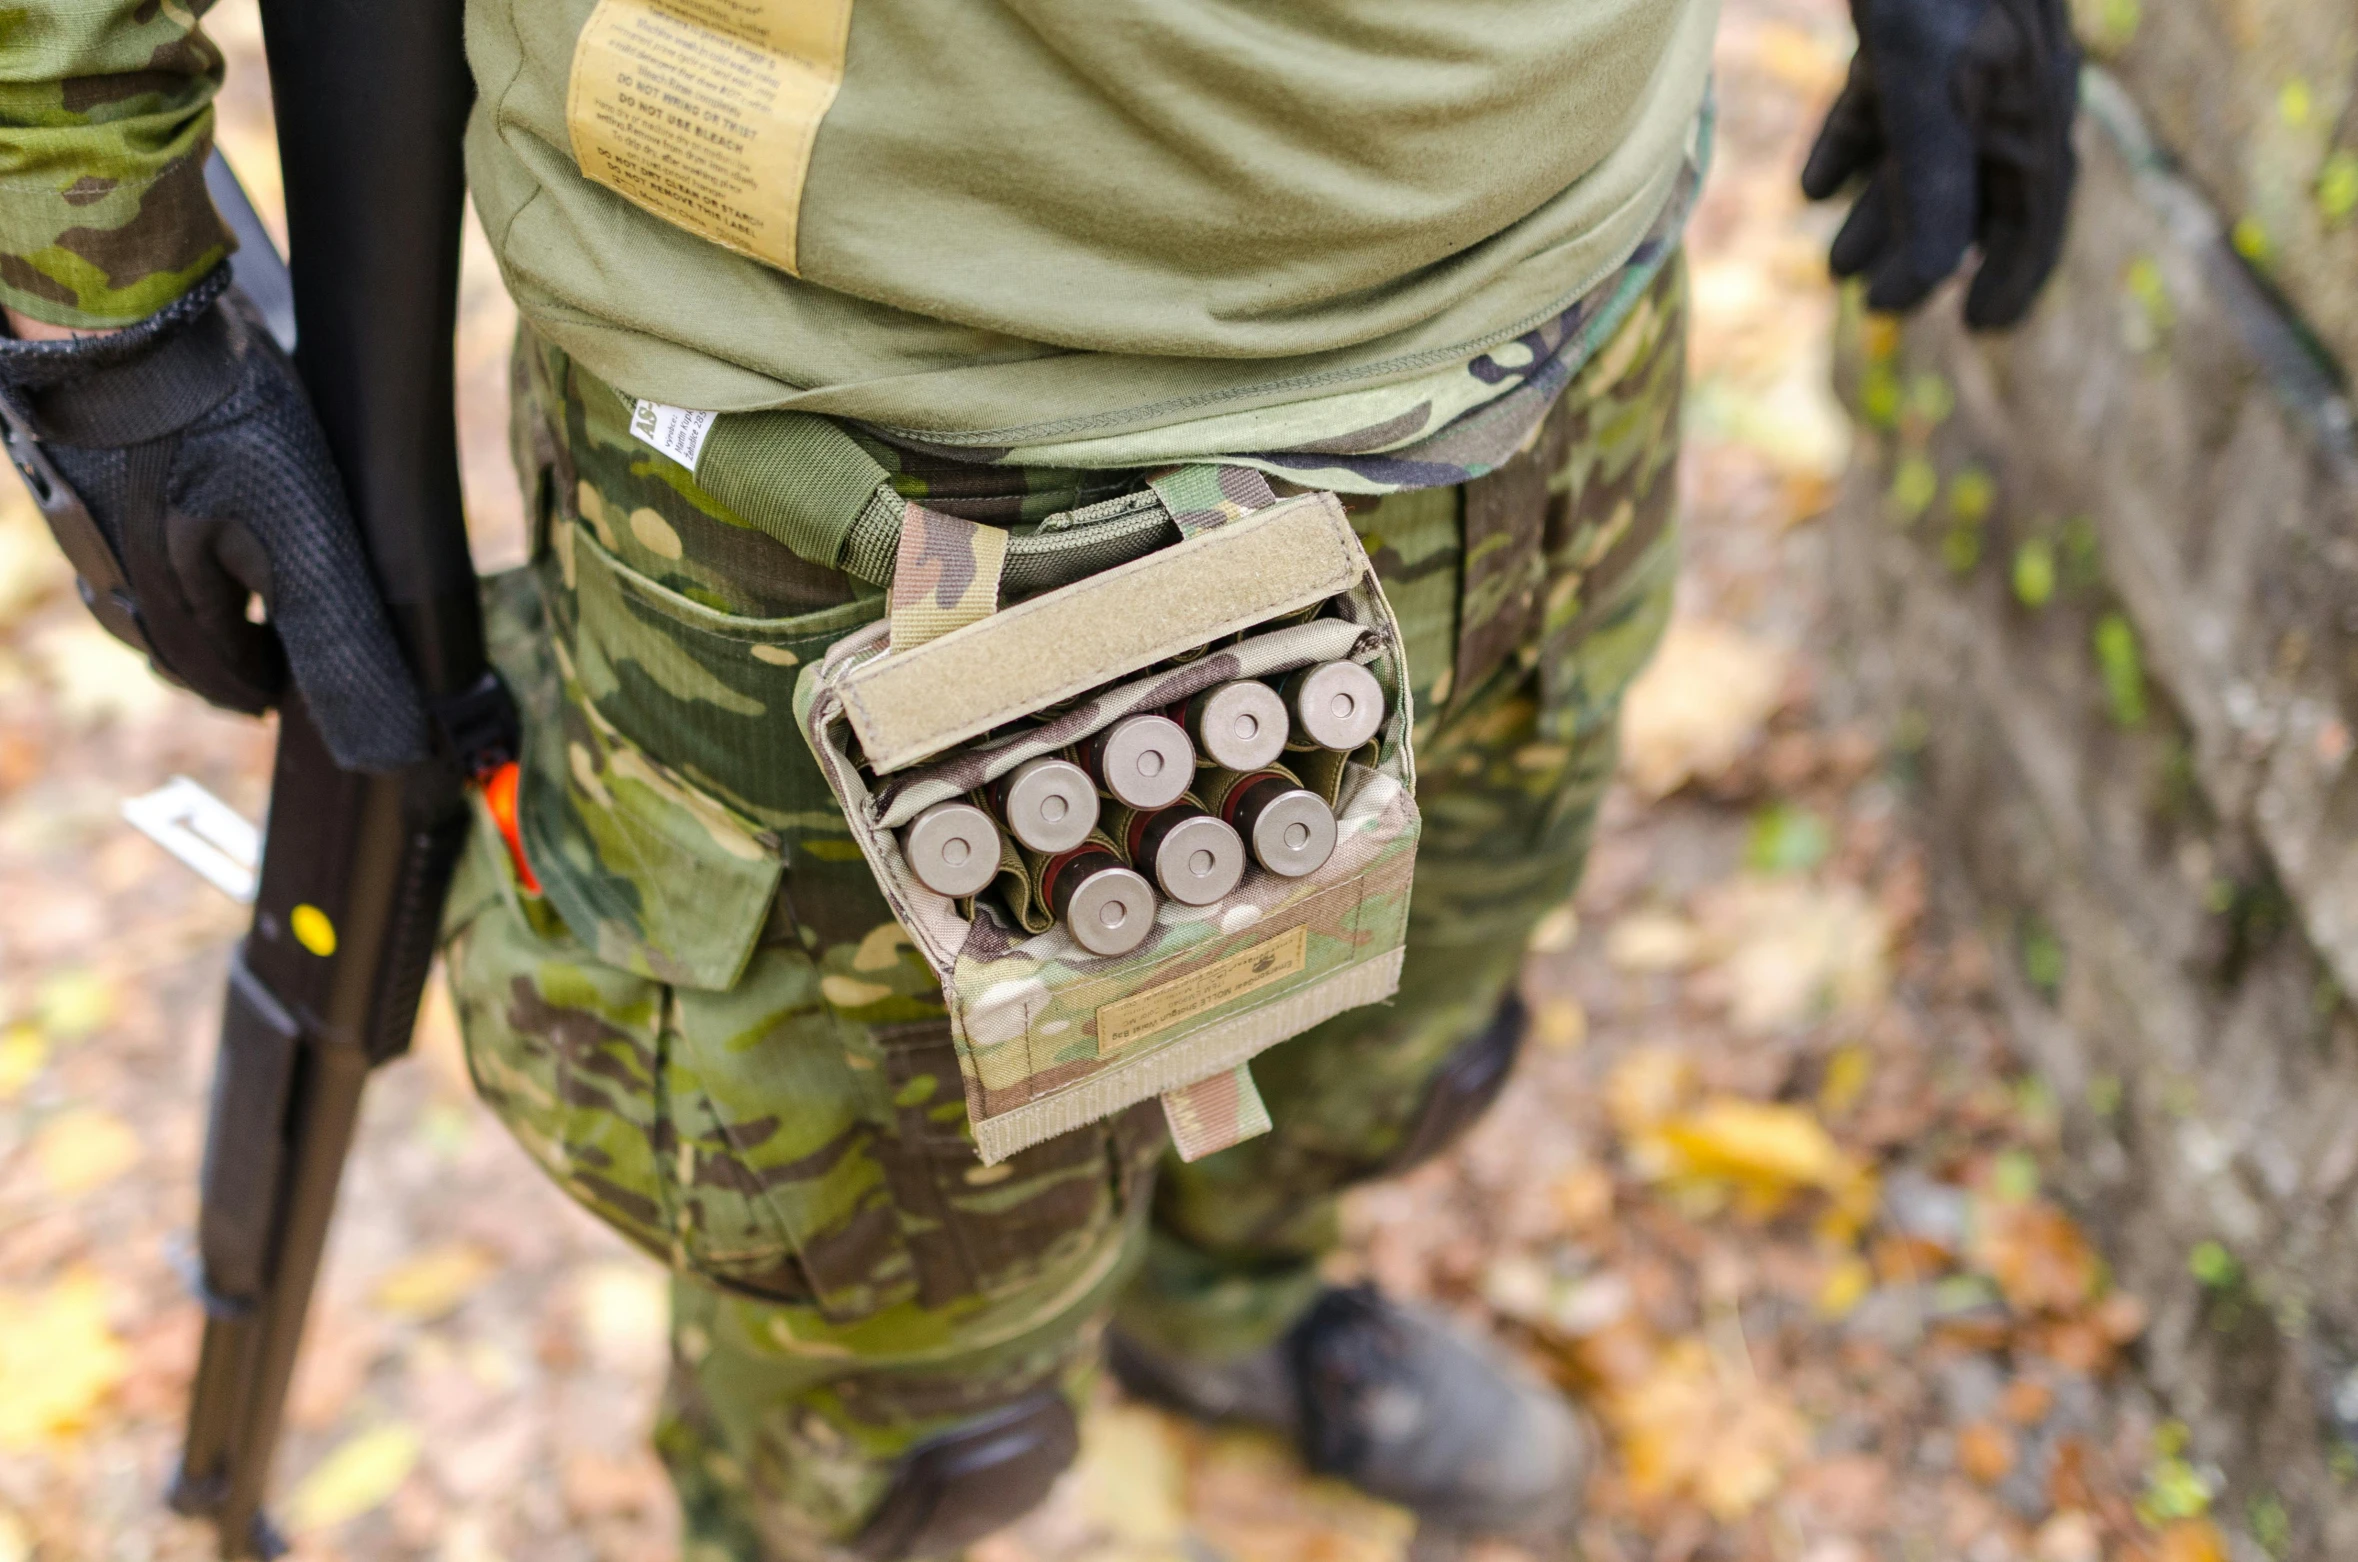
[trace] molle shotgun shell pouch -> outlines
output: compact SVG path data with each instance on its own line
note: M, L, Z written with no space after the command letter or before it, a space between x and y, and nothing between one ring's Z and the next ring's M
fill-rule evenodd
M1399 980L1418 833L1401 633L1338 500L1323 491L1278 500L1258 474L1235 467L1188 466L1157 475L1147 493L1042 527L1047 543L907 505L894 546L887 619L849 634L799 675L795 717L894 911L944 986L978 1150L986 1164L1150 1097L1161 1097L1181 1155L1193 1160L1269 1127L1247 1065L1256 1054L1343 1010L1390 997ZM1364 746L1292 768L1335 818L1335 846L1315 869L1293 878L1248 866L1233 889L1203 905L1157 896L1151 931L1127 953L1096 955L1034 906L1010 913L990 895L953 897L925 887L898 832L946 801L993 795L1000 781L1044 757L1105 755L1091 740L1133 717L1188 710L1197 697L1251 680L1262 722L1286 720L1276 682L1336 661L1364 668L1382 695L1383 717ZM1045 571L1028 556L1044 545L1090 561L1092 568ZM1228 715L1236 694L1193 707L1199 732L1209 704ZM1113 540L1154 535L1152 552Z

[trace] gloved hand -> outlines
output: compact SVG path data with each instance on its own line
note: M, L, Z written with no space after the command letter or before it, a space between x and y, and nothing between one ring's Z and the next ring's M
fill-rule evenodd
M222 266L183 298L143 323L112 334L38 343L0 337L0 385L12 449L80 576L84 598L109 631L147 653L159 673L227 709L255 714L278 703L291 676L333 757L348 769L387 771L429 753L425 705L399 648L322 434L291 365ZM43 458L72 491L43 496ZM258 598L264 622L247 616Z
M1970 245L1979 243L1982 262L1966 299L1966 324L1979 331L2009 326L2023 317L2059 257L2076 166L2071 140L2079 61L2064 0L1851 0L1860 41L1846 86L1829 114L1802 174L1802 189L1813 200L1835 195L1854 175L1867 175L1865 187L1830 251L1836 276L1867 275L1870 308L1899 311L1914 306L1958 267Z

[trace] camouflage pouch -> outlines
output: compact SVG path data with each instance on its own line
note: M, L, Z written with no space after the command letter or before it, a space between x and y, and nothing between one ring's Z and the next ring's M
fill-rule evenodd
M1005 533L912 506L901 524L887 620L847 635L799 675L796 719L896 915L943 984L977 1148L985 1164L1159 1095L1181 1154L1193 1160L1269 1127L1247 1065L1255 1054L1343 1010L1388 998L1398 985L1419 827L1402 634L1335 496L1316 491L1279 501L1256 473L1196 466L1159 475L1151 485L1180 542L1000 608ZM1059 925L1027 936L986 901L949 899L924 887L909 868L895 832L930 805L975 791L1033 757L1066 749L1132 711L1163 709L1219 684L1347 657L1370 668L1387 693L1386 723L1366 749L1324 765L1315 785L1337 805L1338 846L1323 867L1299 879L1254 872L1228 897L1204 908L1163 901L1145 943L1125 956L1093 956Z

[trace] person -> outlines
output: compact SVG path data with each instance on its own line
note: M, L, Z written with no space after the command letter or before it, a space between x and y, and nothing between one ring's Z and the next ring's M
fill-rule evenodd
M550 1177L674 1271L673 1368L656 1440L682 1496L691 1558L941 1556L1026 1512L1075 1454L1078 1407L1102 1357L1131 1389L1198 1416L1278 1428L1320 1469L1415 1510L1427 1539L1561 1535L1577 1513L1585 1445L1572 1409L1506 1357L1428 1312L1325 1279L1345 1190L1438 1155L1501 1090L1525 1024L1513 987L1526 934L1573 890L1614 755L1616 707L1668 615L1686 301L1679 236L1707 163L1715 0L1301 0L1275 6L917 0L469 0L469 183L523 321L515 349L514 448L533 520L533 563L488 585L491 648L525 716L520 829L478 828L446 911L447 962L477 1086ZM825 548L793 547L739 499L796 452L704 431L779 409L830 419L906 499L986 525L1025 529L1138 489L1155 469L1214 460L1343 497L1405 635L1424 828L1398 999L1336 1016L1254 1060L1273 1131L1183 1165L1149 1101L985 1167L975 1156L940 987L893 918L789 718L796 672L881 610L875 583ZM158 666L221 703L258 710L292 677L347 764L396 763L416 745L416 709L350 546L303 547L337 528L334 482L277 353L226 281L227 237L201 179L221 61L191 7L29 0L0 47L0 382L123 549L134 512L169 516L165 590L141 601ZM1861 191L1831 255L1877 309L1911 308L1977 254L1963 310L1982 329L2018 320L2060 252L2077 62L2061 0L1853 0L1861 47L1803 176L1812 196Z

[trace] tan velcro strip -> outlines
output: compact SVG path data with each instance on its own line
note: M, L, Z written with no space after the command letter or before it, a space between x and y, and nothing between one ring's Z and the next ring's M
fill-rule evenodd
M846 714L871 766L880 774L907 767L993 728L1227 635L1347 591L1365 570L1365 557L1335 496L1316 491L1227 523L1154 553L990 615L919 645L896 651L848 671L841 682Z
M675 226L793 273L797 270L798 214L816 134L843 81L852 0L600 0L576 43L568 88L567 121L574 156L583 173Z

